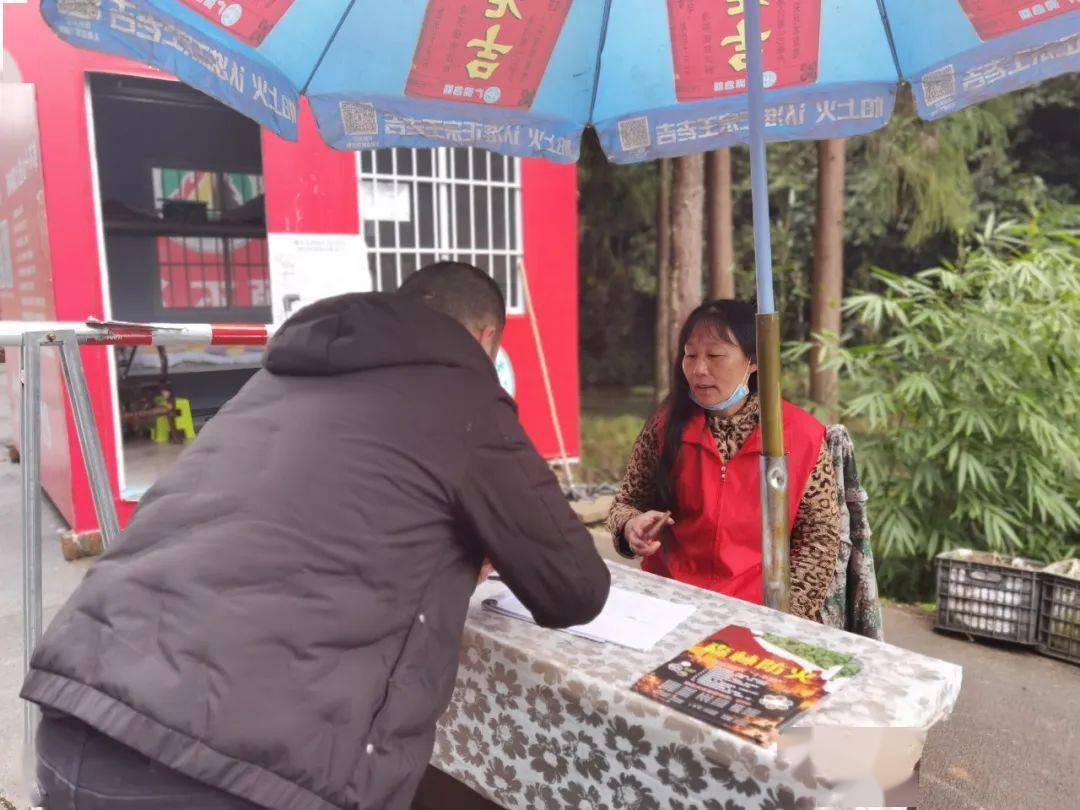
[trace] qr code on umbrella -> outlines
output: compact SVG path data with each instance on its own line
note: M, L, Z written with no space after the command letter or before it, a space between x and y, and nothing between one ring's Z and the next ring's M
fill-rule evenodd
M925 74L922 79L922 86L926 105L931 106L948 102L954 100L956 93L956 77L953 65L947 65L941 68Z
M651 144L651 135L647 116L621 120L618 124L619 139L622 150L627 151L648 148Z
M58 0L57 5L57 9L60 14L73 17L90 20L97 20L101 19L101 0Z
M378 135L377 115L372 103L340 102L340 109L345 135Z

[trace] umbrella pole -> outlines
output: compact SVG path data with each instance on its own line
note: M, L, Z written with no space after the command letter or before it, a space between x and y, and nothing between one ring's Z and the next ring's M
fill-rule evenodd
M748 55L749 141L750 150L758 311L757 330L758 377L761 402L761 424L763 444L761 466L763 593L766 606L787 613L790 608L788 474L783 435L780 376L780 324L774 301L765 135L765 113L760 5L758 0L747 0L745 7L746 50Z

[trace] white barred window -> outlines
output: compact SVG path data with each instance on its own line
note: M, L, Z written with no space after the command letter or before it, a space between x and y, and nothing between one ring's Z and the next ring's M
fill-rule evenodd
M410 273L431 262L448 259L469 262L489 272L505 293L509 312L523 312L523 297L518 275L518 263L524 252L522 246L520 160L478 149L448 148L396 148L362 151L358 154L359 204L375 290L394 291Z

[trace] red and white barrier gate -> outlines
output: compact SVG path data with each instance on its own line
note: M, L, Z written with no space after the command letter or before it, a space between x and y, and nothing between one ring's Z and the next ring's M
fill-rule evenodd
M101 441L98 434L78 346L105 346L170 345L203 341L212 345L266 345L272 329L265 324L146 324L89 320L85 322L0 321L0 346L21 348L20 410L21 422L23 594L24 672L29 670L30 657L43 631L42 571L41 410L41 348L53 347L60 350L62 369L104 545L106 549L119 535L119 523L110 488ZM24 741L31 751L37 718L36 707L27 702L24 715Z

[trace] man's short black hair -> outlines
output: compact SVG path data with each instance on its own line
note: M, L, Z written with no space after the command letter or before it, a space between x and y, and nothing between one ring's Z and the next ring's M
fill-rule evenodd
M491 276L482 270L468 263L451 261L441 261L426 266L409 276L398 290L398 294L421 302L433 309L453 318L468 328L481 329L486 326L495 326L498 334L502 332L506 319L506 308L504 294Z

